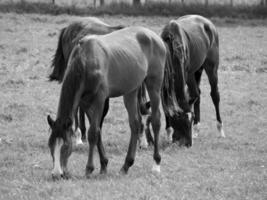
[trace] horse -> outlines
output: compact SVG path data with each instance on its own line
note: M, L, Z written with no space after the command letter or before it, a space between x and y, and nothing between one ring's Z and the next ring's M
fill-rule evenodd
M169 138L174 141L179 140L184 140L183 143L187 146L191 146L192 142L192 132L191 130L192 124L190 120L185 120L183 113L188 113L189 109L194 109L193 122L193 129L195 132L193 137L197 137L199 131L200 115L200 81L203 70L205 70L210 84L211 90L210 94L216 111L217 127L221 137L225 137L222 120L220 114L220 110L219 106L220 100L220 95L218 87L219 48L219 37L215 25L208 19L198 15L187 15L181 17L176 20L171 20L162 30L161 37L167 46L171 58L170 63L175 82L175 94L181 115L174 123L172 118L173 117L166 113L166 128ZM171 126L176 127L174 133L172 134Z
M72 23L66 27L62 29L59 36L57 48L53 58L51 66L53 69L49 77L49 81L56 81L60 83L62 82L67 65L69 57L73 48L78 42L81 38L88 34L93 35L101 35L105 34L124 28L122 25L112 26L105 23L97 18L93 17L86 17ZM86 141L85 113L81 108L77 114L75 118L76 126L76 144L82 144L82 141ZM109 106L109 99L107 99L104 108L103 115L101 121L101 128L104 118L108 112Z
M100 123L106 99L116 97L123 96L124 104L128 113L128 117L131 134L128 150L124 163L121 169L121 173L126 174L134 162L136 151L138 134L141 127L141 114L138 105L138 92L143 82L144 83L150 99L152 128L154 133L154 151L153 155L154 161L152 171L156 172L160 172L160 166L161 158L158 143L161 123L160 119L161 115L160 108L160 94L164 76L164 72L166 57L166 47L160 37L152 31L143 27L129 27L104 35L87 35L83 37L73 49L71 53L63 80L58 107L56 120L53 120L48 114L47 119L51 132L48 143L53 160L52 178L68 178L69 174L67 168L68 159L72 152L72 146L71 137L74 133L73 126L73 121L76 111L79 105L84 110L91 123L88 132L88 140L89 146L88 159L85 172L87 178L89 179L94 169L94 164L93 160L95 145L97 145L99 154L101 168L99 173L106 173L108 161L102 142Z

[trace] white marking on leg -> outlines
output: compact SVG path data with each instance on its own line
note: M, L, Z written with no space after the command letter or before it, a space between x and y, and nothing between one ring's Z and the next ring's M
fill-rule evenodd
M167 135L167 141L171 143L172 141L173 132L174 132L172 127L170 127L166 129Z
M189 121L193 120L192 119L192 113L190 112L185 113L187 114Z
M140 148L147 149L148 147L147 136L146 138L145 130L150 128L149 125L147 126L146 122L149 115L142 115L142 122L145 122L144 127L144 129L142 133L140 133L141 135L139 139L140 143Z
M152 168L152 172L160 173L160 164L154 163Z
M200 124L198 121L198 123L193 125L193 129L192 138L197 138L199 134L200 130Z
M76 145L82 145L83 143L81 138L82 136L80 128L77 128L75 132L76 141Z
M217 122L217 128L219 132L221 137L224 138L226 137L223 129L223 123Z
M61 170L60 157L61 148L63 144L63 139L61 138L56 138L56 140L54 150L53 157L54 155L54 166L52 171L52 175L58 176L56 175L62 175L63 173L62 168Z
M140 139L140 147L146 149L148 148L148 144L146 136L144 133L142 133Z

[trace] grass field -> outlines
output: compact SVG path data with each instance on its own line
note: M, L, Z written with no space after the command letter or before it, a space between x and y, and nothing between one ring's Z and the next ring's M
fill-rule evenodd
M126 112L121 97L111 100L111 108L105 120L103 131L104 144L109 158L108 175L99 175L99 160L97 154L95 159L96 169L92 178L88 180L84 177L88 146L76 147L69 161L69 169L72 174L71 180L53 181L50 174L52 162L47 144L48 136L48 125L45 118L49 113L55 118L61 85L47 82L47 77L52 56L54 54L60 29L79 17L73 17L65 15L57 16L4 14L0 13L0 139L0 200L13 199L30 199L34 200L43 199L135 199L146 200L179 199L184 200L213 199L267 200L267 194L267 44L267 27L264 21L230 21L226 23L215 19L220 36L221 63L219 73L219 86L221 93L221 109L227 138L223 139L218 137L215 124L215 113L209 94L209 85L205 75L201 83L202 93L201 112L202 116L200 137L194 140L193 147L189 149L181 148L176 145L166 145L164 134L164 122L163 118L160 144L162 157L161 174L152 174L151 169L153 163L152 154L152 149L138 151L134 166L130 170L128 175L124 176L118 173L124 161L130 135ZM171 18L153 17L144 17L105 16L100 18L110 24L142 25L150 28L158 33L164 25Z

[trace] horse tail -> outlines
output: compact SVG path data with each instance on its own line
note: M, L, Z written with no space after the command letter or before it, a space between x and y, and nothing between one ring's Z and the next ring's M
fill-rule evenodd
M63 35L65 31L66 28L63 28L60 33L59 40L58 38L58 43L55 55L54 55L51 66L53 69L52 73L49 76L49 80L52 81L58 81L59 83L62 82L64 76L64 72L66 68L66 64L63 52L63 42L62 44Z

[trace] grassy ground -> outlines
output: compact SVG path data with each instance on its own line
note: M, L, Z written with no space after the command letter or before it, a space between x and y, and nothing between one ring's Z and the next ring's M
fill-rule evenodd
M47 82L47 76L51 59L56 47L59 30L73 20L80 18L63 15L56 16L0 14L0 135L0 199L65 199L138 199L142 200L171 199L247 199L260 200L267 199L267 138L266 134L267 124L267 27L259 24L265 24L259 21L242 22L227 24L217 21L220 38L221 64L219 74L221 97L221 108L227 137L223 139L218 137L215 124L215 114L209 94L209 85L205 75L202 81L202 100L201 104L202 116L201 133L199 138L195 140L192 148L188 149L180 148L175 145L166 145L164 134L164 121L162 117L161 143L162 171L161 175L156 175L151 172L152 162L152 149L138 151L135 163L126 176L120 175L118 172L123 163L125 157L129 139L129 130L126 113L121 98L112 99L110 111L104 123L103 132L104 144L110 161L107 175L99 175L99 160L96 154L96 168L94 175L90 180L85 180L84 173L87 157L87 146L76 147L69 161L69 169L73 176L71 180L53 182L50 175L52 164L51 157L47 146L48 134L47 113L55 117L59 94L60 85ZM112 17L100 17L105 21L112 24L137 25L144 25L159 33L163 25L171 18L149 17L126 17L120 16Z

